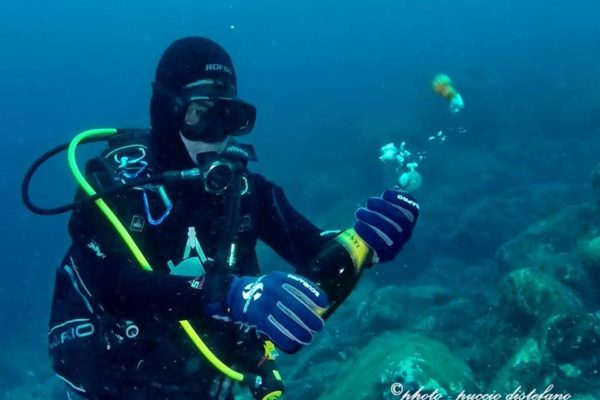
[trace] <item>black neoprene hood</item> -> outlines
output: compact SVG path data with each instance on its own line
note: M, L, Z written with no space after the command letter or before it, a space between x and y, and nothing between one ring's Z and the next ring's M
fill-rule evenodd
M152 132L152 148L162 167L168 169L177 169L193 167L193 162L190 158L179 136L179 117L176 105L173 98L182 94L186 86L209 79L220 83L228 88L228 92L237 95L237 81L234 67L230 56L220 45L209 39L201 37L187 37L175 41L168 47L162 55L157 66L150 105L150 112Z

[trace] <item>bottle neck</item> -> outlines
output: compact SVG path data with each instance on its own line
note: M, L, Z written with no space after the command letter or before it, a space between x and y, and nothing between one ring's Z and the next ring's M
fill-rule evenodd
M373 252L364 241L356 232L353 228L349 228L338 235L335 240L337 240L346 250L350 256L353 262L356 273L357 272L371 265L373 258Z

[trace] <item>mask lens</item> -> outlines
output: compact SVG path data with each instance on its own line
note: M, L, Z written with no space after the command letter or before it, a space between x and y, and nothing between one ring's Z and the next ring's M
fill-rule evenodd
M222 125L221 113L218 107L213 100L206 100L204 101L197 101L191 102L186 111L181 132L187 139L192 140L203 141L211 143L223 141L227 135Z
M242 135L250 132L254 126L256 115L256 111L255 107L247 103L241 101L220 99L218 102L219 106L222 111L223 121L223 125L225 132L230 135Z
M186 110L182 132L187 139L194 140L200 140L210 142L215 142L224 140L227 135L242 135L250 132L254 126L256 115L256 108L253 106L240 100L221 98L191 102Z
M205 119L205 115L214 105L214 101L208 100L200 102L192 102L188 107L185 116L184 121L186 125L191 126L196 126L202 123L203 119Z

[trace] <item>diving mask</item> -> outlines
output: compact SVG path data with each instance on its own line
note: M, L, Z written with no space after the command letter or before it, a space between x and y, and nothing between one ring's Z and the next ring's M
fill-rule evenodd
M181 123L181 133L189 140L203 141L211 143L223 141L228 136L236 136L248 133L253 129L256 117L256 108L252 105L237 98L235 88L231 86L209 80L202 80L187 85L183 88L182 95L177 97L177 101Z

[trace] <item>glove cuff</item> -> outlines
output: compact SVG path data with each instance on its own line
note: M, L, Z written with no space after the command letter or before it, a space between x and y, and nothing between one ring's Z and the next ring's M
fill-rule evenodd
M236 277L238 276L232 276L228 289L227 289L223 304L226 311L227 316L231 318L235 321L241 321L243 318L245 302L242 294L246 286L258 283L261 279L260 277L248 276ZM251 296L253 294L250 293L247 295Z
M203 309L203 314L210 317L228 318L230 315L229 304L228 300L231 289L236 281L241 279L231 274L221 275L222 276L215 277L214 281L216 281L214 285L209 286L210 291L207 295L207 302Z

